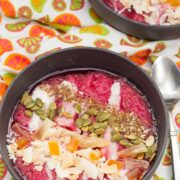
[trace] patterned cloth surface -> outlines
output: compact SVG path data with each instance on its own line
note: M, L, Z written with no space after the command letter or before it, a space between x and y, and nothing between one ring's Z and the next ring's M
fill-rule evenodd
M135 38L124 34L120 32L108 25L94 12L89 3L88 0L0 0L1 13L0 18L0 100L1 100L8 86L20 71L27 67L32 61L36 61L41 56L46 55L63 48L84 46L88 46L100 48L105 48L114 51L127 57L148 71L150 71L153 63L159 55L164 55L169 56L180 68L180 39L165 41L156 41L152 42ZM152 179L157 180L169 180L173 179L172 175L171 158L171 149L169 143L159 166ZM179 130L180 130L180 102L176 104L173 110L173 120ZM2 159L0 157L0 180L3 179L7 180L12 179L5 166ZM180 143L180 135L178 140Z

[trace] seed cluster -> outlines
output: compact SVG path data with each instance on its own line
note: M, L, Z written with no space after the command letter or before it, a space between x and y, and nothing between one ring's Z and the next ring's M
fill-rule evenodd
M141 143L145 144L147 148L147 152L142 154L138 154L137 159L143 159L152 160L156 152L157 146L156 138L152 129L148 129L143 126L139 118L132 113L125 112L121 112L114 107L103 105L97 102L91 98L86 98L81 94L74 91L66 86L50 86L45 84L41 84L40 87L51 95L54 96L64 102L73 102L74 106L77 116L75 119L75 124L77 128L81 130L81 134L85 132L92 136L99 137L103 137L106 130L109 126L112 129L111 134L111 141L118 143L127 148ZM57 116L63 116L69 119L75 118L68 112L66 112L64 106L58 107L55 102L50 104L47 110L44 108L44 104L42 100L38 98L35 100L26 92L23 96L21 102L26 108L25 114L30 117L35 113L43 120L47 118L53 120Z

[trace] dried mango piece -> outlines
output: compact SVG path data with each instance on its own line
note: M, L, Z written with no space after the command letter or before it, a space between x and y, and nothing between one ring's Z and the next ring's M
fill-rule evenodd
M91 152L89 155L90 160L93 161L97 161L101 156L101 152L97 150L98 151Z
M74 152L78 149L79 141L77 138L72 137L66 147L68 151L69 150L70 152Z
M49 141L48 144L51 156L52 155L59 156L60 154L60 149L58 143L55 141Z
M116 165L118 169L122 169L124 167L124 163L120 161L112 160L108 160L108 164L107 162L108 166L115 165Z
M18 149L22 149L23 148L27 145L29 144L29 142L27 138L23 136L20 137L16 139L16 143L18 147Z

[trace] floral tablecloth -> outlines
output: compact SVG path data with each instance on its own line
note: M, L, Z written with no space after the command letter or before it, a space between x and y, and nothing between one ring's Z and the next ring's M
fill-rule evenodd
M159 55L165 55L170 57L180 68L180 39L168 41L157 41L151 42L135 38L124 34L120 32L103 22L101 18L94 12L89 3L88 0L0 0L0 5L1 9L0 14L0 100L1 100L8 86L20 71L28 66L32 61L36 61L41 56L46 55L63 48L72 47L88 46L108 49L114 51L127 57L138 64L143 68L150 72L152 64ZM157 180L169 180L173 179L172 175L171 158L171 149L169 144L162 159L162 161L152 179ZM3 179L7 180L12 179L5 166L2 159L0 157L0 180ZM176 104L173 110L174 121L178 129L180 129L180 102ZM180 142L180 134L179 139L176 140Z

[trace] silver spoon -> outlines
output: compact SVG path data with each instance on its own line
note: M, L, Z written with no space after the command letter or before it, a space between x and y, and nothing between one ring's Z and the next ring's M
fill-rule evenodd
M173 166L174 176L174 180L180 180L180 154L177 141L178 137L177 130L174 125L171 113L172 108L177 101L180 100L180 72L177 66L169 58L162 56L160 56L154 63L152 68L151 75L153 79L156 83L160 90L167 106L169 115L170 125L170 135L172 151Z

